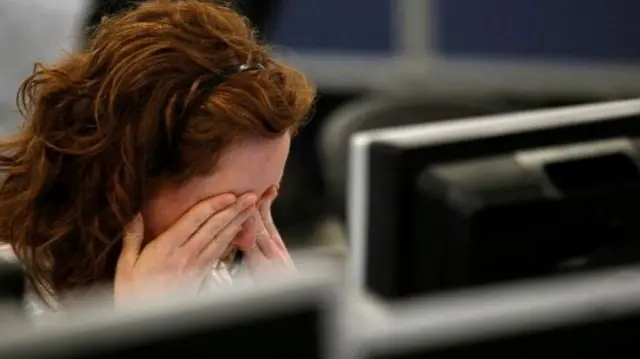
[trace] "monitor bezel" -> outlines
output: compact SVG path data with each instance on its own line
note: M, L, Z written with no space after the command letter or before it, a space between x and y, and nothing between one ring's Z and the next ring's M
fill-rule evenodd
M310 305L321 307L324 313L321 331L326 345L324 349L327 357L332 357L341 350L342 310L340 305L342 293L337 273L330 262L311 258L307 256L299 274L285 278L266 279L252 283L244 282L237 287L200 296L183 298L176 294L138 305L115 309L100 304L100 298L96 298L96 304L65 313L53 313L47 322L41 323L34 328L18 331L0 338L0 357L15 357L27 354L32 357L62 357L67 353L77 353L86 349L97 350L101 347L113 347L114 343L133 343L144 340L148 336L161 337L175 331L189 330L194 327L215 326L249 317L259 317ZM171 327L160 325L171 322Z
M359 290L366 291L366 267L368 218L367 217L369 188L369 157L372 146L380 144L393 146L403 149L409 149L418 147L425 148L469 140L476 140L515 134L554 129L640 115L640 99L626 100L549 109L474 117L463 119L366 131L355 134L350 140L349 167L347 189L348 238L351 246L349 276L350 284L356 286Z

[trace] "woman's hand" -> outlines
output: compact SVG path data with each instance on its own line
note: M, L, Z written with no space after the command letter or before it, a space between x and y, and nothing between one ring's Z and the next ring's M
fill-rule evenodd
M245 251L245 260L250 271L254 275L258 275L283 272L288 273L295 272L295 266L283 241L274 223L271 213L271 206L278 194L278 188L272 185L259 201L258 206L258 210L254 215L253 219L256 227L256 241L254 246Z
M173 226L143 247L144 240L144 228L142 216L138 215L129 225L124 234L122 251L117 264L114 288L117 302L139 299L150 290L167 290L185 280L190 280L210 270L213 264L219 260L244 223L256 213L257 195L247 194L237 197L231 194L224 194L200 202L179 219Z

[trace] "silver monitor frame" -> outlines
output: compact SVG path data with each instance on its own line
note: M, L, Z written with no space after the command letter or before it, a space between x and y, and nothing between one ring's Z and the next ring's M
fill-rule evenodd
M352 284L361 290L365 290L366 250L367 229L368 225L367 217L369 185L368 172L370 147L376 143L386 143L401 147L438 145L466 139L478 139L509 134L563 127L571 125L591 123L618 117L640 115L640 99L627 100L550 109L475 117L452 121L395 127L361 132L354 135L350 140L349 163L347 190L348 238L351 246L349 276Z
M146 303L142 306L136 306L114 310L101 305L98 299L95 306L88 306L74 312L53 314L49 321L29 330L23 330L0 337L0 357L35 357L56 355L64 357L64 353L76 353L87 348L92 351L118 343L129 343L144 340L145 336L165 335L194 326L219 325L242 318L258 316L270 313L284 312L297 306L316 302L326 310L327 316L323 319L325 326L322 330L328 346L325 352L328 358L333 358L343 347L341 343L342 294L338 273L329 267L332 263L315 260L313 264L306 262L304 273L285 279L265 280L258 283L245 283L238 287L197 297L182 298L177 295Z
M577 324L593 320L605 319L620 315L640 313L640 266L630 266L586 274L578 274L550 279L529 281L521 283L463 291L455 294L441 295L426 299L413 300L388 309L391 314L385 322L354 334L350 348L352 358L358 358L373 353L393 354L405 350L423 349L428 350L443 346L475 342L500 337L507 334L520 334L561 325Z

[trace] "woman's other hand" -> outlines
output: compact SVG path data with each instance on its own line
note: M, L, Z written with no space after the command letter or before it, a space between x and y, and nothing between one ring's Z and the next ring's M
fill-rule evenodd
M274 223L271 212L271 206L278 194L278 190L277 186L272 186L260 199L257 206L258 210L255 214L253 219L256 227L256 238L255 245L245 251L245 260L250 271L254 275L258 275L274 273L290 273L295 272L295 266L283 241Z
M244 223L256 213L257 195L247 194L237 197L231 194L223 194L200 202L186 213L169 229L145 245L143 216L138 215L126 228L123 238L123 247L117 264L114 287L116 301L120 302L140 299L150 290L167 290L178 285L183 281L189 281L209 271L214 263L219 260Z

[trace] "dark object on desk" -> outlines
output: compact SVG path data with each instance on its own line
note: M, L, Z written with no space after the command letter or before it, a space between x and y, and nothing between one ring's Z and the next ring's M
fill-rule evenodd
M22 266L19 262L13 262L4 260L0 260L0 303L14 305L19 308L23 307L25 298L26 288L26 278L24 270Z
M372 335L366 335L359 341L358 350L360 359L385 359L450 358L457 354L460 358L492 357L497 358L528 357L535 358L551 357L560 354L566 358L611 357L617 358L634 357L640 354L640 348L637 344L637 334L640 329L640 273L636 267L628 273L613 271L602 272L587 276L572 276L558 280L529 283L511 287L486 289L477 293L471 292L412 303L411 309L402 309L385 324L385 328Z
M640 159L637 140L640 136L640 100L619 102L456 121L456 123L408 128L377 135L358 150L367 160L365 179L354 173L351 185L368 203L360 203L357 192L352 205L354 238L363 243L355 244L357 260L362 261L361 278L367 288L388 300L465 287L632 262L639 258L640 227L637 210L640 199Z

